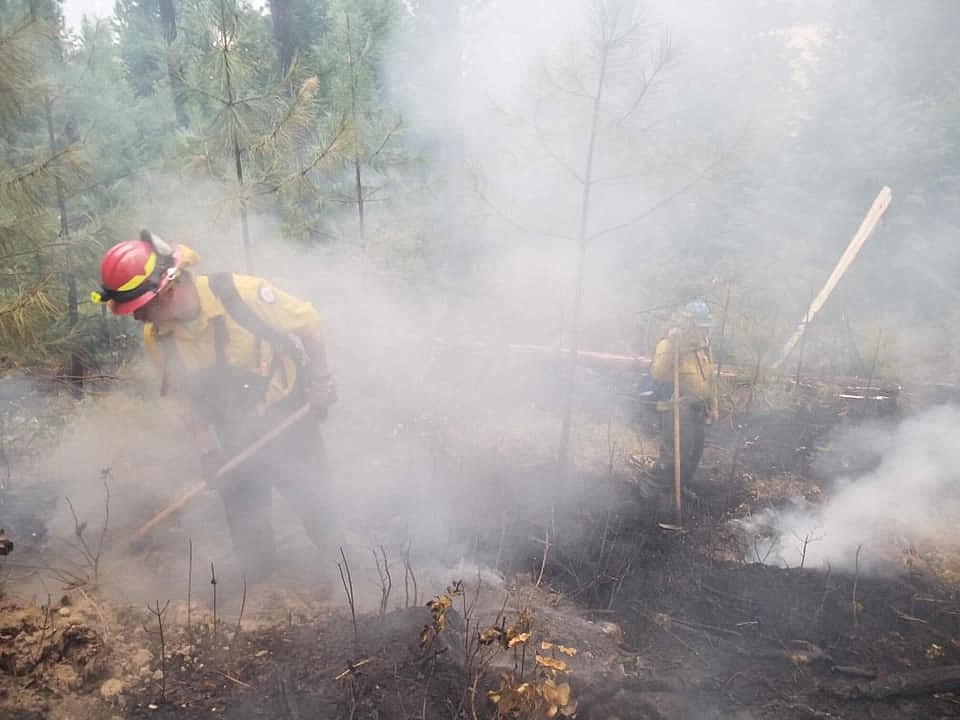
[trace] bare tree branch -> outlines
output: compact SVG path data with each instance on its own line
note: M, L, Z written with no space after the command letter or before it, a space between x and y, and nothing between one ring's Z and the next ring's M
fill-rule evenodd
M625 122L637 111L648 92L653 86L657 78L660 74L667 66L672 57L672 45L668 31L664 31L661 36L660 44L653 68L648 78L645 73L642 74L643 84L638 95L634 100L631 106L618 122L621 125Z
M393 128L390 129L379 146L377 148L372 154L368 156L367 163L369 163L380 154L394 135L395 133L399 131L403 123L401 118L398 119Z
M476 189L475 191L479 197L490 210L501 219L516 229L524 233L537 236L557 239L572 242L576 240L574 236L555 233L539 230L525 226L519 223L497 206L480 190Z
M543 136L541 127L534 125L534 133L544 153L573 178L579 184L586 184L586 180L577 170L550 148Z
M709 173L726 159L721 157L706 166L689 181L630 219L623 223L603 229L588 236L587 241L591 242L604 236L627 228L646 218L667 205L694 187L707 177Z

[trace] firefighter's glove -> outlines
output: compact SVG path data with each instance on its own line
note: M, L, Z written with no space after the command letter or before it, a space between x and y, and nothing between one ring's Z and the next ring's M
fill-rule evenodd
M311 376L310 380L307 386L307 398L316 415L322 419L325 419L328 408L337 401L337 392L335 384L332 377L329 373L318 373Z
M683 333L682 329L678 327L671 327L667 333L667 338L675 339L681 337Z

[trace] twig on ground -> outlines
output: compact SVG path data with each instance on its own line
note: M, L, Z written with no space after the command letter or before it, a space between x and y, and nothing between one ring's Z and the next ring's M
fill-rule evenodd
M375 549L371 549L371 552L374 556L376 567L380 581L381 591L381 596L379 610L379 616L385 615L392 587L392 579L387 558L384 547L380 544L379 549L384 564L381 567L380 557Z
M240 633L242 616L244 612L247 593L247 585L245 575L242 578L242 596L241 605L235 630L233 641L235 645Z
M827 570L824 583L824 589L822 594L820 603L816 612L815 618L822 618L824 614L825 604L828 592L830 591L829 584L832 572L832 566L827 562Z
M83 588L78 588L80 592L83 596L94 609L101 621L103 628L103 632L105 641L109 642L109 626L101 609L97 603L92 598Z
M342 560L342 564L337 562L337 564L350 609L355 643L358 638L358 631L354 598L354 593L351 574L349 567L342 545L339 549Z
M611 611L615 599L622 587L623 583L631 568L632 562L628 560L618 575L610 579L616 579L616 583L611 590L607 610Z
M372 662L372 658L368 658L355 662L348 661L348 667L334 678L335 681L339 681L356 672L356 670Z
M545 536L543 542L544 547L541 566L535 586L540 588L546 568L551 544L551 529L553 529L555 524L555 503L551 502L551 513L550 526L545 528Z
M413 571L410 559L410 543L408 542L404 560L404 576L405 598L405 607L410 607L409 584L412 581L413 591L413 606L418 606L418 594L417 581Z
M244 682L222 671L215 669L215 672L238 685L248 688L253 687L248 683Z
M213 623L213 632L212 634L214 643L216 643L218 623L217 614L217 579L216 579L214 563L211 560L211 578L210 583L212 586L212 591L213 599L212 603Z
M858 545L855 558L855 571L852 590L852 611L854 630L858 629L859 617L859 610L857 598L857 589L859 574L860 556L862 548L862 545Z
M52 607L52 598L48 592L47 603L44 609L44 621L41 630L36 656L31 666L30 673L39 665L43 658L44 644L48 627L52 627L53 620Z
M166 700L165 694L166 688L165 661L165 639L163 621L163 617L169 605L169 599L165 604L162 609L159 604L159 600L157 600L154 607L147 606L148 611L157 619L159 631L160 653L161 692L160 696L162 701Z
M813 531L809 531L802 539L798 534L794 533L794 537L801 543L801 559L799 567L800 569L804 569L808 545L813 542L817 542L823 539L822 537L815 537L816 527Z
M192 538L188 538L188 572L187 595L187 630L189 631L191 627L191 613L192 591L192 569L193 555Z
M103 526L95 549L90 547L84 536L87 525L86 521L81 522L69 497L64 496L74 521L74 534L79 544L74 546L78 548L92 574L88 580L94 585L98 585L99 573L99 565L105 540L109 525L110 505L110 492L107 480L110 476L110 467L101 471L105 493L105 506Z
M760 565L765 565L767 560L777 543L776 539L771 539L770 543L762 557L761 557L759 549L759 535L755 535L753 539L754 550L757 561Z

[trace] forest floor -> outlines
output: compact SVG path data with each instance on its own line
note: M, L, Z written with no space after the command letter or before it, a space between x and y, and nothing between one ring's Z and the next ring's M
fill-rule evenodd
M215 586L194 579L189 603L182 585L144 589L137 597L181 598L133 603L105 583L79 582L76 574L57 573L41 532L28 532L36 518L16 515L16 493L8 490L3 511L21 540L0 567L0 706L0 716L14 718L346 718L413 719L572 716L593 720L758 719L960 717L960 603L951 556L939 548L913 549L899 573L880 577L866 573L765 564L765 546L738 522L803 497L816 504L831 494L822 456L845 452L829 442L838 426L860 421L849 405L812 396L802 403L757 402L745 427L722 422L709 429L707 452L686 507L682 531L662 530L663 504L643 495L643 467L650 459L652 419L647 415L630 428L582 420L595 438L593 459L580 458L577 476L559 491L549 465L525 463L501 448L498 466L519 489L507 504L502 486L486 477L447 491L446 503L471 502L471 515L495 519L463 523L462 534L472 542L470 562L416 567L424 558L387 541L378 548L391 577L369 571L349 549L340 560L343 570L353 558L353 578L314 568L302 539L289 540L288 562L264 585L242 589L226 568ZM164 535L136 562L157 567L183 548ZM47 568L47 596L18 587L16 568ZM355 618L346 595L354 592ZM505 504L517 510L495 514Z

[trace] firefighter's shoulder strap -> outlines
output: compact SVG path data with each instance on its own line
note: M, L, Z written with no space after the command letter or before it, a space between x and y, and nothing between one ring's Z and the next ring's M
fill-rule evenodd
M295 346L291 338L273 327L260 318L241 297L237 289L232 273L223 272L208 275L209 288L220 301L226 311L234 321L257 338L262 339L285 351L291 351Z

